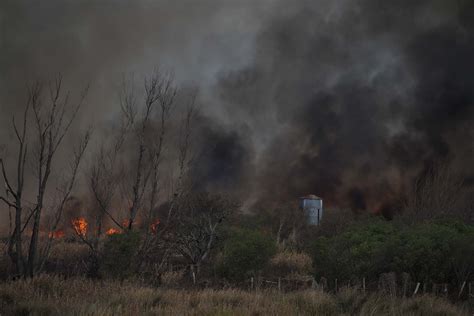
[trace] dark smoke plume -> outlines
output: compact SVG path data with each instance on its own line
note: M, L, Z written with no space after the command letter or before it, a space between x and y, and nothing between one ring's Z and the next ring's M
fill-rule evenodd
M6 0L0 6L0 97L2 116L1 137L7 139L8 115L21 106L25 81L29 76L47 75L61 71L76 86L90 81L92 88L81 122L88 122L91 115L97 125L107 124L117 111L114 92L120 74L131 70L144 75L158 65L174 70L178 83L191 83L199 87L203 118L199 120L198 137L201 156L193 174L203 186L240 192L247 201L271 199L290 200L301 195L312 193L322 196L329 205L376 211L389 209L392 202L403 196L413 179L436 161L444 161L467 178L473 177L474 121L474 2L465 0L380 1L376 0L262 1L180 1L48 1L39 3Z
M387 203L400 197L416 176L428 165L441 160L453 165L463 175L472 174L474 102L474 23L472 2L422 1L383 2L377 1L355 1L329 5L322 1L301 6L290 14L283 13L268 22L257 38L255 62L244 69L224 75L219 86L221 99L228 104L229 116L236 111L244 117L253 130L259 151L257 159L258 178L261 197L291 197L314 192L321 195L331 204L359 209L382 210L387 208Z

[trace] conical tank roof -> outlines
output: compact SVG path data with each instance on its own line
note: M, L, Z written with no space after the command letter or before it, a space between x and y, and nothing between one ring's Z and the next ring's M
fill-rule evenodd
M311 200L322 200L321 198L313 194L309 194L311 195L305 195L307 196L300 197L300 199Z

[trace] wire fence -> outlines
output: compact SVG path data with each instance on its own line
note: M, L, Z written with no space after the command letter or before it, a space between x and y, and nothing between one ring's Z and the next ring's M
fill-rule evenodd
M388 273L381 275L378 281L369 282L364 278L356 280L342 282L337 279L330 280L323 278L317 280L311 276L297 278L279 277L275 278L251 277L245 282L245 286L250 290L256 290L273 289L282 292L286 292L311 289L318 290L325 292L335 293L348 288L365 293L382 293L393 296L398 296L407 297L430 293L432 295L449 297L461 299L474 298L474 282L467 280L457 285L446 283L422 282L415 282L404 276L397 278L394 274Z

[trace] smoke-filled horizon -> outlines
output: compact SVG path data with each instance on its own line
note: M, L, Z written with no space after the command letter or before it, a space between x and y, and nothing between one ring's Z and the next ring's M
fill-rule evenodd
M474 120L474 5L471 1L412 1L344 0L292 1L276 0L254 1L117 1L49 1L38 3L8 0L0 3L0 71L1 143L10 146L10 116L23 106L25 86L31 78L52 76L61 71L71 90L77 92L88 83L91 87L86 104L74 128L78 131L91 123L98 128L97 137L108 137L101 129L117 116L116 88L122 74L133 72L139 77L149 74L157 66L174 73L178 85L197 87L201 114L198 132L202 154L193 173L200 186L238 192L249 205L267 199L290 200L309 193L320 195L329 205L364 210L377 211L401 197L416 176L435 161L443 160L467 178L473 178Z

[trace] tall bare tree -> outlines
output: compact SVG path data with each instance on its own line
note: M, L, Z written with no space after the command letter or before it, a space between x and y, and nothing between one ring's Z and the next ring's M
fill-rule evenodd
M122 114L122 126L113 144L103 144L89 176L91 189L100 209L122 230L132 230L139 212L147 227L151 224L153 211L157 206L162 174L161 169L165 148L170 139L168 130L170 126L179 128L178 141L174 145L178 152L178 175L174 186L173 201L179 195L190 159L191 126L196 112L194 94L184 112L183 118L180 122L172 121L171 115L177 103L176 98L178 90L174 83L172 76L156 71L150 76L144 79L143 92L141 96L133 79L124 79L120 93L120 106ZM127 174L126 181L122 181L121 186L123 195L127 197L128 210L127 219L123 222L110 212L109 208L117 187L117 170L123 170L119 166L125 158L131 158L132 163L128 162L126 170ZM172 213L174 202L172 202L168 214ZM126 147L125 152L120 152L121 147Z
M430 167L425 173L417 178L413 186L413 190L409 192L408 197L404 202L403 218L408 221L413 222L418 222L438 218L455 217L468 222L473 218L472 208L473 210L472 197L473 195L472 188L464 185L464 179L461 175L457 174L453 168L442 162L437 162Z
M18 150L16 160L16 187L12 180L13 178L8 174L4 159L0 159L3 176L7 190L6 196L0 197L2 201L15 210L15 218L14 229L9 241L9 254L15 266L17 275L24 276L33 276L42 265L38 255L38 249L41 221L44 208L44 200L49 186L50 178L53 168L53 161L79 110L82 105L88 89L83 90L77 104L71 104L69 91L65 91L61 74L52 81L48 83L45 89L41 82L36 82L28 88L28 98L22 118L22 123L19 128L16 121L13 117L13 127L18 145ZM32 162L35 181L36 198L31 207L30 213L25 217L24 194L24 188L26 177L25 172L28 159ZM74 164L78 167L89 140L89 133L86 133L79 150L76 154ZM73 173L65 194L69 196L76 178L77 170ZM24 237L28 237L27 252L23 250ZM25 236L25 230L28 226L31 230L31 236ZM35 126L32 130L28 129L30 123Z
M113 138L105 141L101 146L87 176L92 194L99 210L96 223L96 232L93 242L85 238L84 242L94 249L99 249L102 221L104 217L113 222L116 228L112 229L114 233L131 231L137 228L137 218L142 222L140 226L144 233L137 256L143 262L151 257L159 267L163 267L174 245L173 239L167 238L176 225L177 202L185 191L187 174L193 160L192 139L193 124L196 114L196 93L182 94L183 98L178 100L178 89L175 85L172 76L155 71L151 76L145 78L142 88L138 87L132 76L123 80L119 96L121 115L121 123ZM164 179L168 176L164 167L175 166L176 170L172 177L171 185L165 186ZM118 203L127 207L125 221L111 206ZM165 199L167 203L166 211L158 215L156 211ZM166 196L166 192L173 192Z

